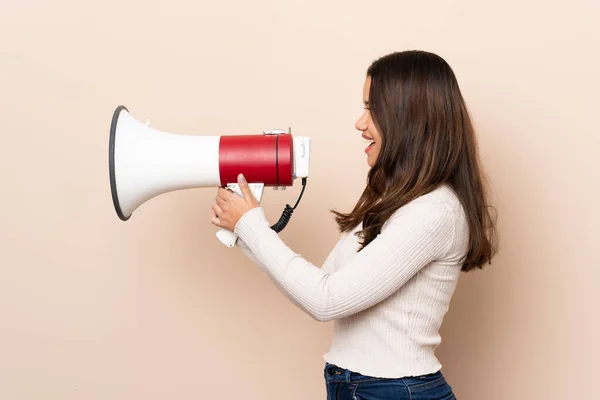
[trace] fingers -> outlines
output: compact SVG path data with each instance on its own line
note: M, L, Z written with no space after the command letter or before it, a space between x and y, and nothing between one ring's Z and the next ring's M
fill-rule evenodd
M227 209L229 201L231 200L231 196L235 196L235 194L231 193L224 189L219 189L219 193L215 199L216 203L223 209Z
M251 192L247 182L243 174L239 174L238 177L238 184L242 193L244 198L248 200L252 198L253 196Z
M221 200L226 201L233 195L234 195L233 191L230 190L232 189L226 188L219 188L217 198L218 199L220 198Z
M219 215L221 215L222 211L219 206L218 206L215 204L213 204L212 209L212 214L211 223L216 226L221 227L221 219L220 221Z
M223 212L222 208L218 205L217 204L213 204L212 209L214 214L216 218L220 218L219 217Z

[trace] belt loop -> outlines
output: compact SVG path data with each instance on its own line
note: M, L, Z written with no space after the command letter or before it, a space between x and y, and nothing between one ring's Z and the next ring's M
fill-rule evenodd
M346 383L350 384L351 382L351 371L347 369L343 369L345 377Z

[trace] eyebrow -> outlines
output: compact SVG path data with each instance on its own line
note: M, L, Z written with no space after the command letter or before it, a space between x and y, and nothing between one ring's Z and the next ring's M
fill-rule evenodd
M369 101L367 100L362 102L366 105L369 105Z

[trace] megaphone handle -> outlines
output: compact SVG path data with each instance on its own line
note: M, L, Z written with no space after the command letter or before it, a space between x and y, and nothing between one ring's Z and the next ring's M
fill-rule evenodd
M221 228L216 234L217 238L225 245L229 247L234 247L237 241L237 236L232 232L223 228Z
M229 247L234 247L237 241L237 236L233 232L223 228L216 233L217 238L225 245ZM264 189L264 183L249 183L249 187L256 200L260 203ZM237 183L233 183L226 186L234 191L233 192L243 198L243 195L238 184Z

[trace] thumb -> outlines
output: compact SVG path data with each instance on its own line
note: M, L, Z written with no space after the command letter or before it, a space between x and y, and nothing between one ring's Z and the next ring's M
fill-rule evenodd
M250 190L247 182L243 174L239 174L238 177L238 184L242 193L244 198L247 200L249 200L253 198L253 196Z

